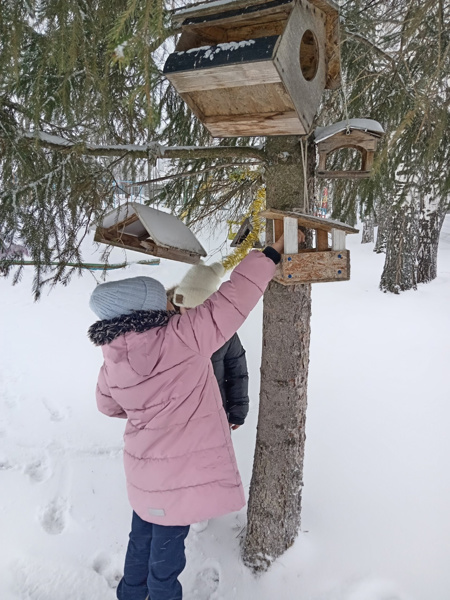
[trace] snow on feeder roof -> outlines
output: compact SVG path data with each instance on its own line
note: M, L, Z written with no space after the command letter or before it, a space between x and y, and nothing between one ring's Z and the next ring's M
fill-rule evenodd
M340 85L340 71L337 4L326 0L220 0L216 2L200 4L176 12L173 18L175 22L181 25L182 33L174 52L168 58L164 67L164 73L184 100L215 137L277 135L303 135L309 132L324 89L334 89Z
M377 120L358 118L353 118L346 121L341 121L325 127L317 127L315 131L315 142L318 143L340 132L355 129L371 133L380 136L384 134L384 130L381 124Z
M173 215L136 202L132 202L121 206L108 213L96 230L94 241L160 257L192 264L198 263L207 254L195 236L183 222Z

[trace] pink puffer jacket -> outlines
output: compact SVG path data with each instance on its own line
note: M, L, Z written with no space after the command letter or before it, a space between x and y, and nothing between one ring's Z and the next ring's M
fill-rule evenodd
M275 263L261 252L251 252L232 273L230 278L203 304L182 315L172 316L166 325L149 329L141 333L129 331L102 346L104 361L98 378L97 401L99 410L107 415L128 418L124 436L124 461L129 500L134 511L144 520L163 525L187 525L238 510L246 503L233 449L228 425L210 358L238 329L259 300L275 271Z

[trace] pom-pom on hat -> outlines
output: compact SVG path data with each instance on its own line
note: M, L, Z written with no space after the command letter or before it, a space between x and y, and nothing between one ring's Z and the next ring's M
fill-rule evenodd
M94 289L90 299L90 307L97 316L102 320L109 320L117 317L121 315L129 314L136 310L157 311L166 310L167 306L167 299L165 290L162 284L158 281L150 277L142 276L132 278L128 278L123 280L107 282L99 285Z
M174 289L173 304L187 308L192 308L201 304L212 294L217 290L225 273L225 269L223 265L218 262L208 265L202 262L190 268L178 286Z

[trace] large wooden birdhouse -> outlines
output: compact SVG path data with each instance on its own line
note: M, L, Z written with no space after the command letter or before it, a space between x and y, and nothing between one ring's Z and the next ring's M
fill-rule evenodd
M94 240L98 242L177 261L193 264L197 264L207 253L187 226L175 216L136 202L130 202L114 210L105 216L101 224L97 227Z
M274 230L274 239L277 240L284 232L284 251L274 279L283 285L324 282L345 281L350 279L350 253L346 248L346 235L358 233L358 230L343 223L336 221L294 212L281 211L272 209L264 211L260 215L273 220ZM315 231L315 248L299 250L298 237L298 231L299 225Z
M174 21L181 26L182 33L174 51L168 58L164 67L164 73L191 109L215 137L285 135L303 135L309 133L324 89L334 89L340 85L340 68L338 30L338 6L331 0L219 0L180 10L175 14Z
M369 178L372 169L374 157L378 142L384 131L380 123L370 119L350 119L346 121L342 121L326 127L318 127L315 131L315 142L318 148L319 156L319 165L317 174L319 178ZM330 154L346 148L356 149L361 155L361 166L360 170L347 171L327 170L327 160Z

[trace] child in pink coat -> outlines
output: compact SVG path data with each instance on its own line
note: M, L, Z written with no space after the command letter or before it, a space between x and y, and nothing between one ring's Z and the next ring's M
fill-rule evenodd
M178 577L185 565L184 541L191 524L239 510L245 505L245 498L220 393L210 358L239 328L262 295L273 276L283 248L283 238L261 252L253 251L232 272L229 280L202 304L181 315L168 311L165 287L150 277L138 277L98 285L91 297L90 306L100 319L88 330L91 341L102 348L104 362L100 370L96 394L99 411L109 416L127 419L124 436L124 462L129 501L133 509L133 518L123 577L117 591L118 600L181 600L182 590Z

